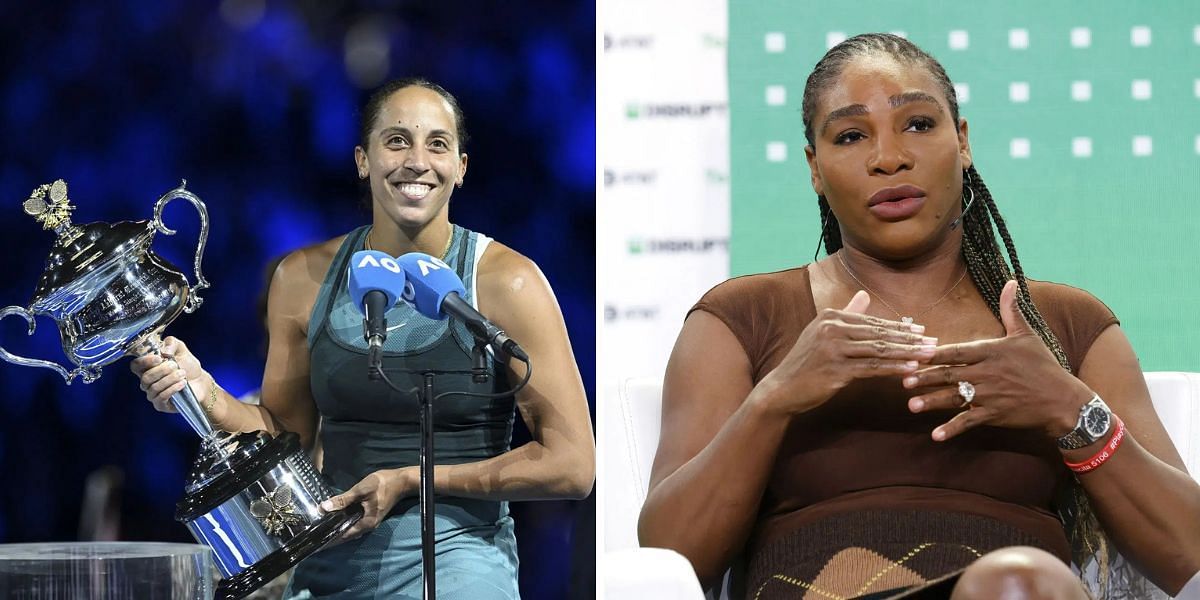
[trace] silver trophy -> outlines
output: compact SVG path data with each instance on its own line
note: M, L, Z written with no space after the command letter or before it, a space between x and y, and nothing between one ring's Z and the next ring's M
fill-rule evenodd
M203 303L197 292L209 286L200 268L209 226L205 204L182 184L158 198L151 221L72 225L65 181L39 186L24 204L24 211L58 235L29 307L11 306L0 309L0 320L15 314L26 320L30 336L35 332L35 316L47 316L57 323L64 353L76 368L69 370L56 362L20 357L0 347L0 359L19 365L55 369L69 385L78 376L87 384L100 377L101 368L126 356L160 353L162 332L181 312L192 313ZM334 495L303 452L296 434L288 432L275 436L262 432L232 434L215 431L189 385L171 398L174 406L203 440L187 481L185 497L177 504L176 519L186 525L196 539L209 547L224 578L217 588L217 598L243 598L335 539L363 515L359 505L325 514L318 504ZM181 198L190 202L200 215L201 227L194 262L196 286L190 286L184 273L149 248L156 232L175 235L162 221L162 211L170 201Z

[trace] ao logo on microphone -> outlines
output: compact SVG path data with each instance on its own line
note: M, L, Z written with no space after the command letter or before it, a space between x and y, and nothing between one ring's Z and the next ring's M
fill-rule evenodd
M418 259L417 264L421 271L421 276L427 276L432 271L442 269L450 269L449 265L435 257L430 257L430 260Z
M399 264L393 258L386 257L379 261L373 256L367 253L359 263L356 268L360 269L367 266L384 268L396 274L400 274L402 270Z
M429 260L421 259L417 259L417 265L420 269L421 277L427 276L432 271L444 269L450 269L449 265L437 258L429 256ZM412 282L406 279L404 289L401 295L402 299L408 302L412 303L415 299L416 292Z

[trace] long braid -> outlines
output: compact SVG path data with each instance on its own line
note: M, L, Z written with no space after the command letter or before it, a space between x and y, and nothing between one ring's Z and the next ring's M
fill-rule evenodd
M822 227L821 240L829 253L833 253L828 248L841 248L842 245L840 228L824 196L818 196L818 205L821 217Z
M1071 368L1066 354L1057 338L1032 302L1026 278L1008 229L989 191L972 165L967 172L973 184L972 189L983 201L988 210L988 214L994 222L1007 251L1008 258L1020 290L1018 297L1018 305L1029 324L1039 335L1045 344L1053 353L1061 366L1070 372ZM989 239L995 244L989 227L986 232Z
M1007 281L1016 279L1019 290L1017 300L1019 310L1062 367L1070 372L1071 366L1062 345L1032 300L1026 278L1010 234L993 198L975 168L971 166L964 173L964 211L967 197L972 194L987 210L966 210L963 215L962 255L973 282L994 316L1000 321L1000 295ZM883 54L898 61L921 65L929 70L941 88L949 106L953 124L959 121L959 112L955 91L945 70L936 59L904 38L885 33L869 33L852 37L834 46L817 64L807 80L802 105L805 136L810 146L816 148L812 125L820 93L834 85L844 66L858 55ZM1070 500L1060 503L1060 515L1068 525L1075 563L1082 567L1092 557L1099 562L1101 599L1108 596L1109 542L1078 480L1074 480L1067 491ZM840 227L825 197L818 195L818 204L822 225L821 240L828 255L843 247ZM1002 253L995 239L998 232L1006 251Z

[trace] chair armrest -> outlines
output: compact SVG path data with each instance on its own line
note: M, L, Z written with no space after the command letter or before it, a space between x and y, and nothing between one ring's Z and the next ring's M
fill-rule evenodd
M689 561L673 550L654 548L633 548L607 552L604 556L602 597L608 600L625 600L633 598L651 598L665 600L704 600L704 593Z

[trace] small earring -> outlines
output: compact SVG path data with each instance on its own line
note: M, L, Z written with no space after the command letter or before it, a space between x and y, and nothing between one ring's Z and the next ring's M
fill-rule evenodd
M463 183L462 181L459 181L454 185L458 188L462 188L463 187Z

